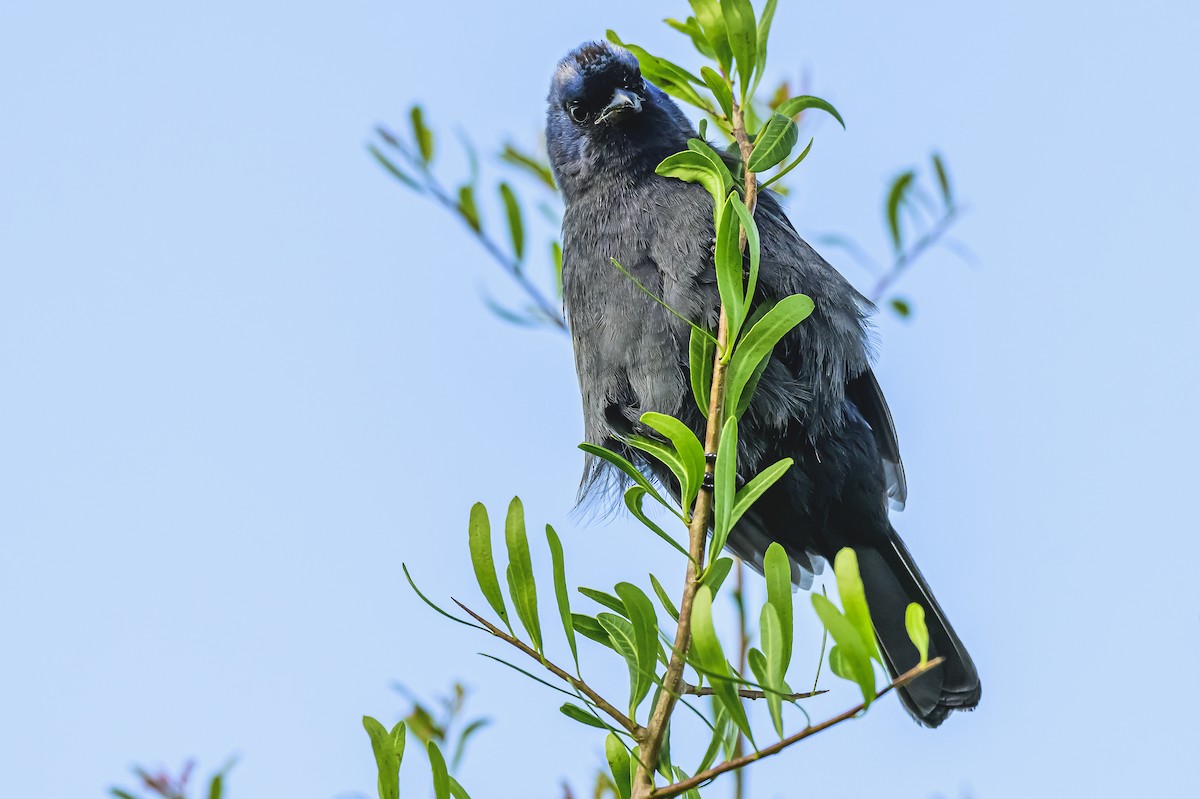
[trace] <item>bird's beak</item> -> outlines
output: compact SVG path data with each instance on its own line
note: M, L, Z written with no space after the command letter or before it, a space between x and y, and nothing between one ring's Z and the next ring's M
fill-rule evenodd
M610 102L602 111L594 124L599 124L613 118L617 118L627 113L637 113L641 111L641 99L637 94L622 88L616 88Z

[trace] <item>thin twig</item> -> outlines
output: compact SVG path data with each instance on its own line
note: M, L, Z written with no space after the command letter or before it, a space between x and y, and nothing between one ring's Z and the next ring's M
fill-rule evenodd
M854 717L867 708L866 702L817 724L806 728L776 743L755 752L723 762L686 780L653 791L650 795L653 799L668 799L694 789L726 772L743 768L751 763L777 753L797 742ZM935 657L923 665L919 664L902 675L876 694L874 702L894 689L902 686L943 662L944 658Z
M512 636L500 629L456 599L452 599L459 607L485 627L487 631L541 663L546 669L581 692L597 707L606 713L637 740L645 732L642 728L613 706L585 682L562 669L522 641Z
M490 256L508 273L535 304L547 321L565 333L568 328L562 314L542 291L530 281L518 262L509 256L499 244L484 232L468 224L468 227ZM462 216L458 201L443 187L424 162L400 144L398 137L380 125L377 130L382 138L396 149L405 159L411 168L419 173L425 187L437 202L456 216Z
M952 206L928 231L909 248L898 255L888 271L878 279L868 296L872 303L879 303L891 287L916 260L942 237L957 219L960 211L958 207Z

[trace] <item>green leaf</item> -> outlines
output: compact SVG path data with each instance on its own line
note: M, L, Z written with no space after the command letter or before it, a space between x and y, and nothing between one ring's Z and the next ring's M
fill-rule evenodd
M714 703L715 719L712 728L712 736L708 747L695 771L699 773L704 771L713 765L720 750L721 745L726 736L727 730L733 725L728 714L720 703Z
M656 173L662 177L674 178L690 183L698 183L704 186L714 198L714 202L719 204L727 194L727 185L722 174L717 170L706 156L698 152L690 150L673 154L662 161L656 168ZM732 177L728 185L732 185Z
M815 594L811 597L813 606L826 629L837 644L831 651L830 667L837 675L850 680L858 684L862 693L864 704L869 705L875 697L874 673L871 665L870 656L862 639L854 625L826 597ZM838 662L834 661L834 650L838 651Z
M789 156L798 139L798 132L796 124L791 118L780 113L773 113L755 140L754 147L748 162L748 168L754 172L763 172L777 165Z
M877 646L874 630L862 580L859 571L857 557L853 549L846 546L836 554L834 568L840 598L845 616L857 630L869 655L883 664L883 661Z
M514 255L517 262L522 261L524 256L524 232L521 209L515 194L509 183L501 182L499 186L499 191L504 205L509 226L510 234Z
M486 628L476 623L459 618L447 612L435 604L422 593L416 585L407 569L406 564L402 563L402 569L410 586L422 601L440 614L447 618L469 627L486 631Z
M702 584L708 587L715 597L716 596L731 570L733 563L732 558L726 557L721 557L715 559L711 562L702 579Z
M700 138L689 138L687 142L688 151L696 153L704 157L709 163L721 182L721 196L714 195L714 215L720 209L723 203L737 181L722 157L708 142Z
M223 792L223 775L219 773L212 777L209 786L208 799L221 799Z
M732 516L736 493L736 479L738 452L738 425L736 417L730 416L725 423L719 444L714 472L713 529L710 544L710 561L715 561L724 547L732 528Z
M784 638L781 620L773 603L769 602L763 606L760 615L760 633L766 662L764 671L765 679L760 675L759 679L768 690L766 698L770 714L778 735L783 738L782 707L782 694L787 665L784 647Z
M731 193L726 199L717 218L714 262L720 298L728 318L730 341L735 341L747 314L747 308L743 279L744 256L739 247L739 217L733 207L743 204L736 193Z
M906 319L911 315L912 311L911 305L907 300L900 298L893 298L888 304L900 318Z
M701 586L697 591L694 599L692 620L693 652L698 663L712 675L710 679L715 698L746 737L753 743L753 739L744 708L741 703L736 685L732 680L732 672L715 631L712 618L712 604L713 594L709 586Z
M427 749L432 772L434 793L435 799L450 799L450 778L444 758L436 742L432 740L428 742Z
M628 752L617 735L610 733L607 737L605 743L605 754L616 789L620 799L630 799L632 791L632 777Z
M744 104L747 99L747 93L757 65L757 28L753 8L748 0L720 0L721 11L726 25L727 34L732 56L736 64L741 95Z
M726 74L730 72L732 65L732 54L720 3L716 0L688 0L696 15L697 20L716 59Z
M555 282L555 296L561 300L563 296L563 253L561 244L557 241L551 241L551 255L554 268Z
M607 729L606 724L595 716L595 715L572 703L566 702L560 707L560 711L566 716L571 719L588 726L601 729Z
M502 592L496 574L491 544L490 525L485 505L477 502L471 508L469 526L469 546L474 572L482 593L494 611L512 634L512 630Z
M643 474L627 460L620 455L605 448L585 442L579 445L580 450L599 458L614 466L627 476L637 485L645 489L646 493L661 504L674 512L674 508L657 491Z
M793 464L793 460L788 457L771 465L758 474L745 485L742 489L738 490L733 505L732 516L729 523L731 530L744 514L762 494L778 481Z
M137 799L139 798L119 788L114 787L110 789L110 793L118 799Z
M586 637L611 649L616 649L609 634L595 618L581 614L572 613L572 625L577 632Z
M929 635L925 620L925 610L920 604L913 602L907 606L905 616L905 627L909 637L918 651L920 656L919 665L924 666L928 661Z
M743 307L748 310L752 304L757 287L761 254L761 246L758 228L748 208L740 201L735 201L732 207L738 218L740 228L745 231L747 241L746 250L749 255L749 262L750 266L746 280ZM744 321L744 317L736 329L731 328L730 335L730 340L736 341Z
M403 721L390 732L379 722L370 716L363 716L363 726L369 736L376 761L378 773L377 783L379 799L399 799L399 769L402 761L405 737Z
M639 587L627 582L622 582L615 585L615 590L624 603L631 619L640 680L638 688L639 699L647 693L654 681L657 663L661 653L661 649L658 643L658 625L655 610L652 602Z
M697 50L704 56L708 58L714 58L714 53L696 19L689 16L684 23L674 19L663 20L672 28L688 36Z
M828 102L818 97L806 95L799 95L786 100L778 107L777 112L785 117L794 118L803 111L813 108L827 112L835 118L845 130L845 122L835 108Z
M791 582L791 562L784 549L778 542L771 542L765 554L763 564L763 570L767 586L768 604L773 608L780 623L781 645L780 655L785 669L791 663L793 644L793 598Z
M629 713L631 717L635 715L636 709L645 698L652 684L651 675L643 675L639 661L636 634L632 623L623 617L609 613L599 613L597 619L601 625L608 633L616 651L625 659L629 672L630 686Z
M457 209L468 226L477 233L481 231L481 221L475 200L473 187L469 184L463 184L458 190L458 200Z
M645 526L686 557L690 558L688 551L668 533L648 516L642 507L642 503L647 491L640 486L635 485L628 488L624 494L624 500L627 507L634 516Z
M756 75L751 94L755 94L759 83L765 70L767 55L767 45L771 26L776 8L777 0L767 0L759 20L757 30L757 56Z
M414 105L410 111L410 116L414 139L418 146L419 153L423 162L427 164L432 161L434 154L434 145L432 133L425 125L422 108L418 105Z
M423 192L422 187L417 183L415 179L409 176L387 157L373 144L368 144L367 149L376 160L380 164L399 181L415 191L419 192Z
M932 161L944 203L947 208L952 208L954 204L953 199L951 186L947 171L943 159L939 153L935 152L931 156Z
M761 362L769 357L776 344L798 324L810 315L814 308L812 300L805 295L791 295L778 302L748 331L735 351L728 373L726 401L728 407L739 407L743 392Z
M506 521L506 540L509 564L506 572L511 596L518 616L536 651L542 653L542 639L538 613L536 587L526 532L523 507L519 497L514 497L510 504Z
M703 335L712 335L705 331L689 319L678 312L648 288L630 272L615 258L610 258L610 263L620 272L629 279L646 295L673 315L691 327L693 331L696 331Z
M450 793L454 799L472 799L461 785L457 781L454 777L450 777L449 784Z
M566 637L574 660L577 674L579 670L577 644L570 606L565 571L565 561L561 541L551 525L546 524L546 533L552 560L554 588L561 619Z
M669 468L685 491L691 488L689 480L689 467L671 445L652 438L634 435L623 438L623 442L648 454ZM681 501L682 506L686 507L688 503Z
M907 195L913 184L915 173L910 170L899 174L894 180L889 190L886 205L886 215L894 249L899 252L902 248L903 238L899 217L900 208L907 200Z
M705 469L705 462L703 445L692 430L676 418L656 412L646 412L640 418L641 422L669 440L673 446L684 468L685 478L682 482L682 504L685 508L691 506L699 489Z
M458 740L455 747L455 751L450 763L451 770L457 770L464 756L467 744L472 735L480 730L490 724L490 720L485 718L477 718L465 726L458 736Z
M614 43L626 49L637 58L642 74L666 93L689 104L708 111L711 107L692 87L691 83L702 84L702 80L676 64L666 59L652 55L642 48L634 44L621 41L614 31L608 29L607 38Z
M577 588L579 593L588 598L628 619L629 614L622 600L615 596L601 590L581 586Z
M714 366L715 344L711 336L701 334L697 328L693 328L690 335L689 350L689 368L692 394L702 415L707 418L709 411L709 404L712 376Z
M663 607L673 620L677 622L679 618L679 610L671 599L669 595L655 576L650 573L650 580L655 593Z
M522 152L511 144L506 144L500 156L501 160L522 169L552 190L557 190L551 167L540 159Z
M730 86L716 71L705 65L700 71L705 84L711 91L726 119L731 119L733 114L732 108L733 98Z
M767 180L760 184L760 191L769 187L784 177L805 159L811 150L815 139L811 138L809 142L799 156L778 171ZM781 193L785 193L784 186L776 190Z

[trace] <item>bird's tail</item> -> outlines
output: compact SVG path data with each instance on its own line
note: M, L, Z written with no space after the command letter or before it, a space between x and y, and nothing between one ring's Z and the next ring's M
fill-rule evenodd
M894 678L918 664L919 656L906 631L904 621L908 603L916 602L924 608L929 635L929 657L942 656L946 661L898 690L903 705L917 721L930 727L939 727L951 710L973 710L979 702L981 691L979 676L969 654L953 629L911 556L895 531L891 528L888 542L876 548L856 548L860 571L881 651Z

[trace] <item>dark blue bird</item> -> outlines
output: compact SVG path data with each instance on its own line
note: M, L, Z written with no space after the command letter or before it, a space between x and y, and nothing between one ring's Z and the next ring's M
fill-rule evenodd
M687 422L702 439L705 422L692 398L688 373L689 326L656 303L609 263L614 257L638 280L686 318L715 331L719 306L713 261L713 200L703 187L655 175L655 167L697 134L689 121L663 91L641 77L637 60L627 51L603 42L578 47L559 63L550 88L546 138L553 170L565 200L563 227L564 300L571 328L588 441L624 453L669 485L675 484L667 468L622 444L623 437L644 431L638 420L647 410L670 414ZM800 292L812 298L816 310L777 347L739 428L739 474L750 475L786 456L796 463L731 532L729 550L760 570L765 549L773 540L782 544L795 564L794 581L807 588L822 565L846 545L855 549L882 652L894 676L915 666L919 657L904 628L904 612L910 601L925 607L932 652L947 661L899 691L905 707L920 723L937 727L951 710L975 708L981 693L975 666L888 518L888 501L902 507L907 491L891 414L870 367L867 320L871 305L798 235L769 191L759 198L755 218L760 232L762 256L756 303L772 302ZM585 494L613 478L600 460L589 459L581 493Z

